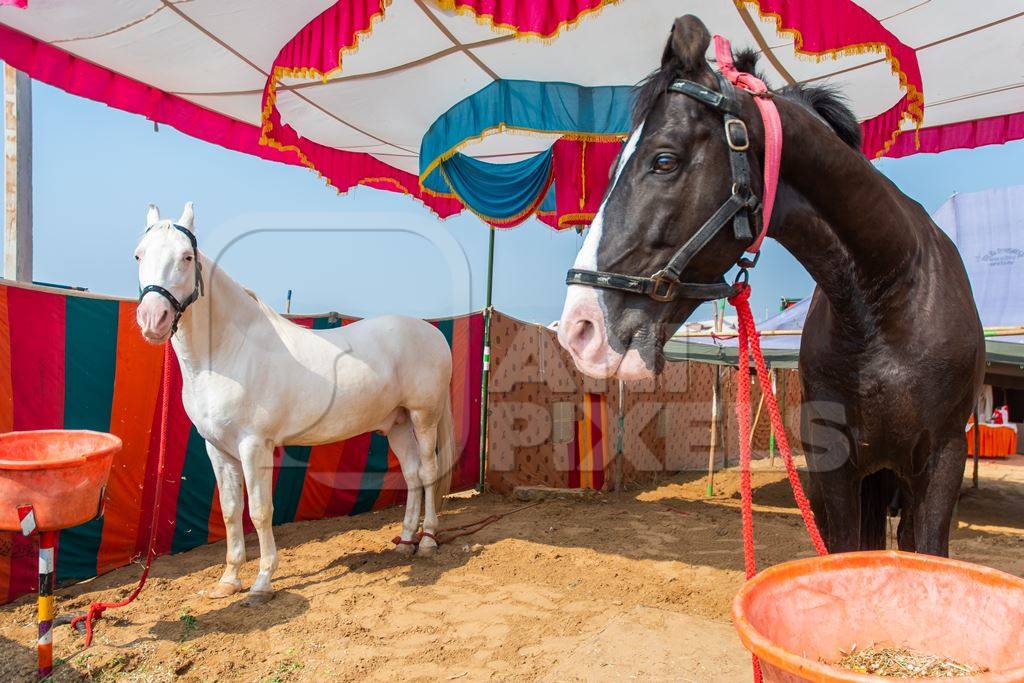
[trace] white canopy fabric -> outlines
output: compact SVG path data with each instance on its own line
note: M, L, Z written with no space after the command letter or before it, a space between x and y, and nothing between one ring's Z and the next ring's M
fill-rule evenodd
M610 140L622 135L623 102L615 100L603 125L590 121L589 89L601 86L633 86L657 65L673 18L684 13L698 14L712 32L731 38L734 47L757 47L770 83L829 82L841 87L864 124L867 153L895 155L981 145L1024 137L1024 83L1021 70L1024 0L977 3L949 0L567 0L563 2L482 0L100 0L85 3L40 0L0 0L0 53L0 57L38 79L178 127L185 132L231 148L313 168L341 192L358 183L416 194L442 216L462 208L454 193L422 189L430 164L458 153L499 165L517 162L547 151L557 138ZM515 119L511 108L528 91L511 89L496 106L483 92L496 81L569 84L580 97L561 101L567 112L542 112L540 130ZM573 122L572 130L548 130L548 122ZM453 118L460 103L474 115ZM922 127L921 135L897 134ZM543 103L525 101L527 111Z

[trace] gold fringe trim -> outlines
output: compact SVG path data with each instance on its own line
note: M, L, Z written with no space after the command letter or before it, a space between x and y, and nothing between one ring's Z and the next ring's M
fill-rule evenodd
M901 114L900 121L907 118L913 121L915 130L919 130L923 122L924 112L924 94L914 85L909 83L905 72L901 69L899 61L888 44L883 42L864 42L817 52L809 51L803 47L804 40L801 32L797 29L785 27L782 18L779 14L762 10L758 0L733 0L736 6L742 8L746 5L752 6L761 18L773 20L778 33L791 36L794 43L794 50L797 55L808 57L819 63L828 58L834 60L844 56L853 56L868 53L882 53L889 64L892 73L897 76L900 88L904 91L907 97L907 110ZM897 121L896 129L875 155L877 159L884 155L902 132Z
M596 215L596 213L579 212L577 213L569 213L559 216L557 222L559 229L575 226L584 225L591 223Z
M473 17L478 24L488 26L496 32L511 31L517 40L539 40L546 43L552 43L563 30L573 30L585 19L592 15L596 15L608 6L617 4L622 0L603 0L593 7L582 11L574 19L561 21L554 30L546 34L519 30L516 26L495 21L492 14L477 14L471 6L460 4L460 0L430 0L441 10L454 12L458 15ZM575 131L542 130L510 125L502 122L485 129L479 134L465 138L432 161L420 176L420 184L425 190L424 182L440 163L447 160L469 144L482 141L490 135L506 132L516 134L556 135L583 142L624 141L628 134L588 134Z
M376 24L383 18L386 10L391 5L391 0L379 0L379 10L372 15L367 28L355 32L353 42L340 48L338 52L337 66L325 72L311 67L274 67L268 80L267 95L261 114L261 133L259 144L281 151L295 153L302 164L314 172L329 187L333 188L339 196L347 194L349 189L341 190L330 181L311 161L298 146L282 143L272 136L271 112L276 108L277 90L279 83L285 78L302 78L309 79L318 78L326 83L333 75L342 71L344 55L357 51L363 38L371 33ZM357 181L355 186L375 182L390 183L403 194L414 197L416 195L405 184L392 177L367 177ZM424 194L438 198L457 199L453 194L436 192L424 187L418 189ZM443 219L434 208L424 204L439 219Z
M433 4L443 11L449 11L461 16L470 16L480 25L486 26L497 33L512 32L514 39L525 41L538 41L551 44L563 30L567 31L575 29L583 20L593 15L599 14L604 8L610 5L618 4L621 0L603 0L593 7L584 10L572 19L562 20L551 32L544 34L537 32L519 30L518 26L495 21L493 14L484 13L478 14L472 6L462 4L457 0L432 0Z
M295 153L302 164L314 172L329 187L333 187L339 196L349 191L339 189L318 169L298 146L282 143L272 136L271 113L276 107L278 85L285 78L319 79L325 83L334 75L342 71L344 56L357 51L364 37L370 34L383 16L393 0L379 0L379 10L371 15L367 28L356 31L352 42L339 48L337 66L324 72L312 67L274 67L268 80L267 95L261 114L261 127L259 144L281 151ZM432 197L459 200L465 207L472 209L453 192L449 193L435 191L425 186L424 181L440 163L450 158L460 150L473 142L481 141L489 135L504 132L528 134L550 134L585 141L622 141L626 135L587 135L572 131L549 131L509 126L501 123L485 130L479 135L466 138L437 158L419 178L419 192ZM513 30L516 39L537 39L552 42L562 30L572 30L587 16L598 13L608 5L617 4L621 0L604 0L597 5L581 12L574 19L561 21L555 30L545 35L534 32L520 32L513 26L494 21L493 15L485 14L477 15L471 7L457 4L458 0L432 0L440 9L452 11L460 15L472 15L480 25L486 24L496 31ZM405 195L415 196L411 190L395 178L385 177L369 177L358 180L356 185L374 182L390 183ZM428 205L428 209L440 219L438 212ZM494 219L479 216L489 222Z
M348 192L337 187L318 169L298 146L282 143L272 136L271 113L276 107L278 85L285 78L319 79L325 83L334 75L342 71L344 55L357 51L364 37L369 35L391 4L392 0L379 0L379 10L371 15L367 28L356 31L352 42L339 48L336 67L324 72L312 67L274 67L268 80L267 95L261 114L261 126L259 144L284 152L294 152L302 164L314 172L328 187L332 187L339 196ZM454 156L458 151L471 143L481 141L490 135L505 132L520 134L556 135L582 141L624 141L625 134L595 135L585 134L574 131L551 131L509 126L503 122L461 141L432 162L425 172L419 175L419 192L429 196L447 199L457 199L466 207L472 209L453 192L449 193L435 191L425 186L424 181L440 163ZM515 26L495 22L492 14L477 14L470 6L457 4L459 0L432 0L440 9L452 11L459 15L472 15L480 25L488 25L495 31L512 31L516 39L552 42L561 31L573 29L588 16L597 14L607 6L617 4L621 0L604 0L593 7L582 11L574 19L561 21L552 32L545 34L518 30ZM415 196L411 190L395 178L385 177L367 177L357 181L356 186L374 182L390 183L405 195ZM428 205L428 209L440 219L438 212ZM479 216L489 222L495 219Z

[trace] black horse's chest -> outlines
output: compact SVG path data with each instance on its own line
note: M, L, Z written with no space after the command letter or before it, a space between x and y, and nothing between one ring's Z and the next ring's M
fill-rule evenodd
M922 397L916 395L917 373L913 360L901 353L886 349L852 352L846 348L819 348L801 354L800 371L804 388L803 401L836 405L828 412L843 422L841 426L850 442L852 456L861 463L871 462L873 467L899 467L929 426L928 409Z

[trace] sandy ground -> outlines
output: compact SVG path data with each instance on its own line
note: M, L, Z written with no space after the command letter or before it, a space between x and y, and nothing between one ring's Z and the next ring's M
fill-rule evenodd
M749 681L749 662L727 619L731 599L743 580L736 472L718 474L714 498L704 498L704 478L684 475L643 491L600 495L581 501L549 501L515 512L474 535L444 546L435 558L412 559L393 554L389 541L399 528L401 511L396 509L349 518L294 524L276 528L282 558L276 579L277 595L267 606L242 607L237 599L214 601L201 596L219 577L224 550L222 543L156 561L153 580L137 602L98 624L96 645L82 653L82 638L65 625L55 631L55 655L61 662L55 680L197 681L432 680L620 680ZM983 462L981 489L965 493L953 542L953 555L1024 576L1024 466ZM756 530L761 566L812 554L781 471L755 471ZM34 669L34 601L29 597L0 609L0 680L31 680ZM82 610L90 601L125 596L137 579L138 567L129 567L59 591L58 611ZM454 526L524 505L492 494L451 499L442 523ZM242 579L252 581L257 564L251 559ZM256 557L255 538L249 538L250 557Z

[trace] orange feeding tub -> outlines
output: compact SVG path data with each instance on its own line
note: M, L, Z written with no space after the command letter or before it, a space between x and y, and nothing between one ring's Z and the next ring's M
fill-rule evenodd
M53 531L83 523L95 518L99 511L101 491L106 484L114 454L121 449L121 439L110 434L80 430L42 430L0 434L0 531L22 531L17 506L32 505L37 531Z
M942 558L892 551L876 551L839 554L794 561L768 568L744 584L733 605L734 622L745 647L759 657L766 682L858 682L894 680L829 666L854 645L862 648L874 645L905 648L988 669L986 673L951 680L979 683L1006 683L1024 681L1024 580L986 567Z
M38 677L45 678L52 672L52 631L54 612L53 593L55 578L56 531L89 521L100 514L103 491L108 479L113 457L122 447L122 441L114 435L90 431L43 430L0 434L0 530L39 536L38 642Z

